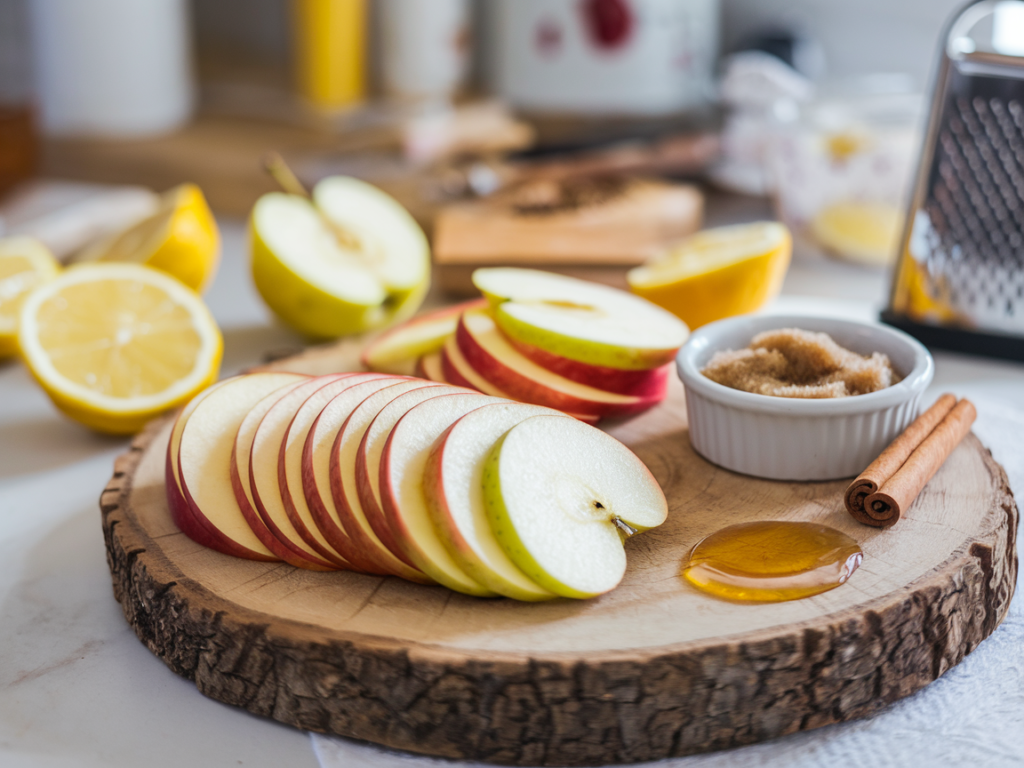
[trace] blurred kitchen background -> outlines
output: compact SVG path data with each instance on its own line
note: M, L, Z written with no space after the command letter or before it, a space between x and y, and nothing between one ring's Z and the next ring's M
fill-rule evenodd
M883 304L925 119L925 95L944 23L962 3L955 0L383 0L1 0L0 22L0 219L7 231L42 235L64 259L104 231L117 230L149 209L133 187L162 191L184 182L196 182L219 217L240 219L275 182L262 170L265 153L278 150L306 186L329 174L348 173L378 184L399 198L434 236L439 284L457 293L474 265L527 261L624 285L625 269L647 260L657 245L704 226L763 218L782 218L796 234L795 257L785 291L852 294ZM571 179L604 178L611 172L669 181L620 215L635 227L629 243L602 251L592 241L566 245L559 230L625 191L613 185L572 186ZM558 220L517 219L542 208L567 214ZM88 222L60 215L88 203ZM1020 19L1006 17L1003 26L1023 38ZM684 183L696 196L678 194Z

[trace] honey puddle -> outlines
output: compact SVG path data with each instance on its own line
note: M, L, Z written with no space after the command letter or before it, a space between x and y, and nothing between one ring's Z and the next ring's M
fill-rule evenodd
M824 525L804 522L760 521L730 526L711 534L696 544L682 570L682 577L696 588L720 598L746 602L779 602L800 599L828 591L843 584L860 565L863 555L858 543L842 532Z

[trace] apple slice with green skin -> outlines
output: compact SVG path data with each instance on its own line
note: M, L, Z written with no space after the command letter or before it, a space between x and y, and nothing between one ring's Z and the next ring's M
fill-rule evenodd
M397 541L383 511L380 483L380 459L390 431L402 416L416 405L430 398L448 394L463 394L469 390L449 386L437 385L408 391L391 399L382 406L373 405L377 411L363 431L356 454L355 471L356 488L360 504L367 521L380 541L401 560L418 569L417 563L406 554L406 548ZM353 420L360 419L359 412L370 410L362 405L353 415ZM477 392L472 394L481 397Z
M417 361L415 368L415 375L426 380L441 383L449 383L445 380L442 359L442 353L438 351L426 354Z
M428 509L438 535L459 566L474 579L488 588L507 597L525 601L539 601L555 598L555 594L532 581L508 556L499 544L490 527L483 497L483 466L495 443L510 429L528 418L540 415L553 415L570 418L546 408L518 403L500 403L482 406L470 412L451 425L429 453L423 475L423 487ZM409 428L405 421L419 413L419 405L395 428L395 433Z
M300 568L323 571L336 570L335 566L318 555L301 540L297 542L279 536L269 528L257 509L250 480L249 468L254 437L264 416L283 395L305 384L311 378L304 376L301 380L267 396L251 407L235 433L230 466L230 478L236 501L251 528L266 546L285 562Z
M461 386L475 390L487 395L514 401L521 400L505 392L490 382L471 367L460 350L457 339L454 335L447 340L442 350L442 371L447 381L456 386ZM590 424L596 424L601 417L595 415L565 412L570 416Z
M632 370L656 368L672 362L688 335L688 328L674 315L640 297L606 286L537 270L513 268L483 268L473 272L473 282L491 303L496 323L509 338L565 358L593 365Z
M384 378L391 379L387 374L371 373L359 373L339 377L316 390L297 406L282 439L279 455L278 477L285 510L296 531L305 542L318 552L323 548L325 558L330 560L337 555L350 569L361 570L362 558L350 559L345 551L339 550L321 530L313 514L304 489L303 476L303 452L306 441L313 424L324 408L335 396L359 384ZM292 408L295 404L291 397L302 397L303 392L296 390L296 395L287 395L270 410Z
M373 186L354 179L339 177L322 181L314 192L314 201L293 194L267 193L256 202L250 221L252 272L256 287L268 305L285 323L311 338L328 338L363 332L408 318L418 308L429 286L429 245L420 227L400 204Z
M318 414L307 435L302 454L302 487L315 523L332 547L358 570L367 573L392 576L396 568L408 570L407 566L399 561L377 541L360 540L357 536L358 531L346 527L334 499L331 486L330 467L331 456L336 438L352 411L371 394L409 380L399 376L384 375L380 378L359 383L335 396Z
M335 569L349 569L349 563L328 544L325 538L314 525L315 533L306 530L300 531L296 523L302 526L303 521L293 520L286 507L282 485L281 456L286 432L297 410L305 400L319 389L337 379L351 374L315 377L284 393L264 415L253 436L249 460L249 481L255 506L261 518L278 539L283 539L325 562Z
M489 588L464 570L438 534L430 513L425 488L425 471L429 455L438 438L457 420L478 408L502 401L475 393L441 395L425 400L407 410L388 431L378 473L383 511L394 538L405 554L424 572L441 584L461 593L479 596L495 596L499 593ZM400 405L397 400L387 408Z
M657 368L642 370L628 370L599 366L583 363L553 354L542 349L506 337L512 345L527 358L544 368L572 381L614 393L659 400L667 396L667 389L674 370L674 364L670 363Z
M346 532L366 556L393 575L422 583L434 583L432 580L392 550L377 535L361 502L357 477L357 460L361 441L371 423L383 407L402 394L425 388L437 389L443 386L422 380L406 380L369 395L352 410L337 434L330 453L329 470L331 492L339 517Z
M554 408L563 412L584 414L597 417L627 415L644 410L659 402L660 397L638 397L613 393L569 380L536 364L513 347L499 329L487 310L471 310L463 314L456 333L456 342L465 360L480 376L519 401Z
M285 373L259 373L234 378L215 388L197 404L184 426L178 444L178 469L181 491L194 517L223 540L232 543L229 548L213 547L225 553L256 560L275 561L279 559L253 531L236 501L230 478L230 465L235 431L253 405L268 395L307 377Z
M175 420L169 439L165 463L165 485L168 504L172 519L181 531L194 541L213 549L230 554L227 550L232 549L232 543L226 540L217 532L204 527L202 521L194 516L182 492L180 478L178 471L178 450L181 434L188 419L201 400L218 387L226 383L230 379L213 384L198 394L182 408Z
M611 590L620 582L626 567L624 538L659 525L667 518L667 503L660 486L648 469L627 447L605 433L576 421L552 416L534 416L512 428L493 446L483 468L483 497L492 531L509 558L534 582L559 595L575 598L589 598Z
M448 337L453 335L462 310L487 306L486 299L477 299L430 312L418 316L385 332L369 343L361 357L361 363L370 370L400 374L409 374L417 359L439 351Z

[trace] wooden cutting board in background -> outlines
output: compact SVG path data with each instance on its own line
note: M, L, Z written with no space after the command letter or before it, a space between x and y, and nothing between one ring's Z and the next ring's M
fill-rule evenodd
M349 573L319 573L226 557L193 542L175 529L166 506L163 471L170 419L152 423L117 462L100 504L115 595L139 638L176 673L193 681L204 695L301 728L341 735L424 754L518 765L579 765L636 762L727 748L868 715L927 685L977 647L1005 617L1015 585L1017 511L1003 471L973 435L957 448L898 526L884 530L856 525L843 508L844 482L792 483L758 480L721 470L703 460L689 447L683 392L677 382L665 404L607 429L646 462L666 492L671 511L667 523L628 542L628 574L618 589L597 599L536 604L480 599L402 581ZM813 598L777 604L739 604L718 600L691 589L679 576L681 561L697 540L724 526L756 518L826 522L857 539L865 553L863 564L844 586ZM278 362L276 368L314 373L357 368L359 343L346 342Z
M644 263L670 243L700 229L703 215L703 194L692 185L604 175L594 178L537 179L518 184L479 201L450 205L439 210L434 223L433 252L436 276L441 288L451 295L476 295L469 276L479 266L513 266L542 268L626 288L626 269Z

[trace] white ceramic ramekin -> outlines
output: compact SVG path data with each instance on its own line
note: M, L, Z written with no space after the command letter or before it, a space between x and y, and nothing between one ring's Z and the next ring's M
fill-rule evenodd
M677 369L685 387L690 440L695 450L711 462L733 471L764 478L784 480L826 480L853 476L864 470L918 415L921 395L934 375L933 359L925 347L907 334L882 325L819 317L762 315L736 317L712 323L695 331L677 356ZM789 327L828 333L837 343L860 354L885 353L903 378L899 383L878 392L838 399L793 399L749 393L725 387L699 373L716 351L745 348L754 336L763 331Z

